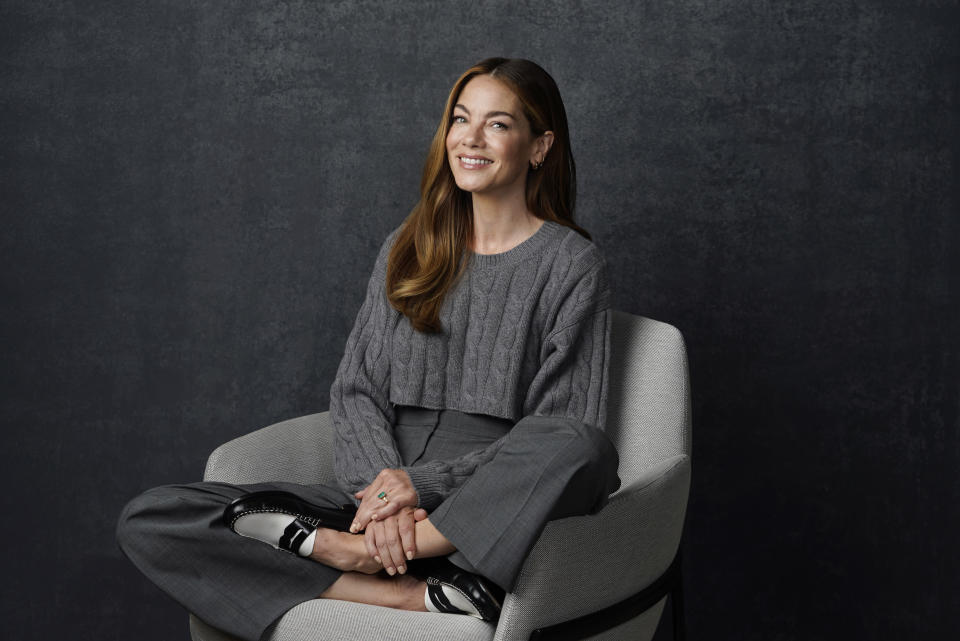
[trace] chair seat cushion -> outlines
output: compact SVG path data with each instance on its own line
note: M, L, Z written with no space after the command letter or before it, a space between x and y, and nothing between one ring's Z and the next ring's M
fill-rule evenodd
M263 636L264 641L391 641L436 641L441 638L462 641L492 641L496 631L495 625L470 616L406 611L336 600L314 599L300 604L287 611ZM191 614L190 620L191 636L194 641L240 641L234 637L210 626Z
M316 599L298 605L287 612L264 636L265 641L369 641L373 639L385 641L436 641L440 639L455 639L459 641L491 641L495 633L495 624L485 622L473 617L462 615L404 611L369 605L336 600ZM318 630L318 622L323 628Z

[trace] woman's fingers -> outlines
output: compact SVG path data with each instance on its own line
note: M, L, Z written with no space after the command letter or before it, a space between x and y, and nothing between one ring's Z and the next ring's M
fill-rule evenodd
M374 508L373 501L382 502L374 497L381 491L380 475L371 484L356 494L361 501L350 528L350 533L357 533L366 529L371 519L371 515Z
M406 509L397 514L398 527L403 553L407 560L412 560L416 555L415 530L415 516L413 511Z
M378 506L373 505L374 502L381 503L380 499L370 498L374 495L368 492L362 500L355 515L353 524L351 526L351 532L355 533L363 530L367 528L373 518L374 509Z
M371 502L372 511L368 517L374 520L382 519L395 514L405 507L416 507L418 500L416 492L406 473L400 470L384 470L378 478L383 481L375 495L376 501Z
M378 522L378 536L379 534L379 526L382 525L385 538L384 542L396 571L402 574L406 572L406 560L411 557L407 557L407 550L413 545L412 534L413 527L412 510L404 509L397 515Z
M378 499L381 504L374 507L370 517L373 520L381 520L397 514L403 507L410 507L405 505L398 500L396 502L392 497L388 503Z
M417 508L413 514L414 520L418 522L424 520L428 517L428 513L425 509L421 508Z
M423 510L414 510L408 507L402 510L396 515L380 520L370 522L364 534L364 542L367 552L392 576L398 573L403 574L407 571L406 561L415 558L416 554L415 529L415 513Z
M369 556L382 565L382 560L379 554L376 542L376 535L375 528L367 528L363 534L365 546Z
M358 509L350 531L356 533L368 527L370 522L383 519L395 514L403 507L415 507L419 499L407 473L402 470L384 469L370 485L357 493L357 498L361 498L361 503Z
M405 572L405 564L394 557L396 545L395 542L397 538L396 525L391 523L392 519L385 521L378 521L371 526L376 530L377 540L377 549L383 565L389 575L394 576L400 567L404 567Z

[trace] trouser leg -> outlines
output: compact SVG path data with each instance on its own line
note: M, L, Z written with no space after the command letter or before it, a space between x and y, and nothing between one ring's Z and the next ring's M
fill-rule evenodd
M508 591L512 588L524 560L549 520L599 511L606 503L609 495L620 487L617 450L603 432L575 420L553 417L529 416L520 420L507 435L501 448L491 460L481 466L430 515L431 522L458 550L450 557L453 562L490 579Z
M277 482L241 485L214 482L200 482L153 488L134 498L124 508L119 518L116 535L122 551L149 579L188 610L210 625L241 638L256 641L272 622L293 606L319 596L342 574L339 570L273 548L264 542L237 535L220 521L224 508L231 500L248 492L271 489L292 491L313 502L335 506L352 500L338 488Z

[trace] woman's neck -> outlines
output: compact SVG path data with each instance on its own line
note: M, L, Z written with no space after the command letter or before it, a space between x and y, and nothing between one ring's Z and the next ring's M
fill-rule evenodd
M479 254L494 254L508 251L533 235L544 222L527 209L524 195L507 199L494 199L473 194L474 244L472 251Z

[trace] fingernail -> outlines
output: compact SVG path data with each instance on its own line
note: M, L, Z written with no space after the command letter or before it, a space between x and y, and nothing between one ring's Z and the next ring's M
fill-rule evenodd
M390 576L393 576L396 572L396 570L394 568L390 567L386 569L388 570L387 571Z
M380 557L379 556L375 556L374 559L377 563L382 565L382 562Z
M406 568L405 566L401 566L397 569L400 574L404 574L406 572Z
M358 528L358 524L355 522L351 524L350 528L350 532L355 534Z
M408 560L412 560L414 556L413 552L411 551L407 551L406 556Z

